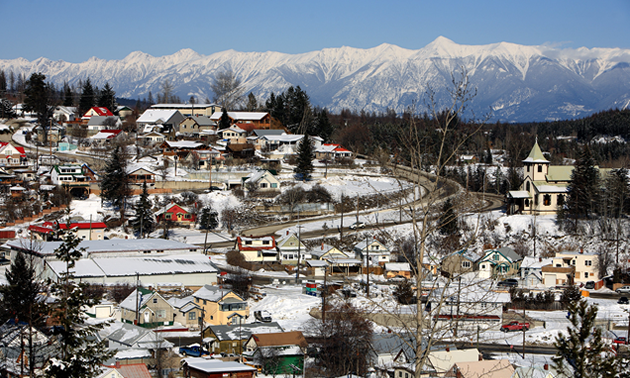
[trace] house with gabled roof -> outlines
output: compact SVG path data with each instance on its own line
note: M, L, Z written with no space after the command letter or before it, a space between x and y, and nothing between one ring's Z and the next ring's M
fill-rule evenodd
M237 294L228 289L211 285L205 285L193 294L195 304L203 309L204 317L204 322L214 325L222 325L233 324L234 320L238 323L240 317L247 319L249 315L249 308L247 302Z
M152 377L145 363L141 363L123 364L117 363L116 365L110 366L103 366L101 374L96 377L98 378L150 378Z
M185 377L200 378L217 378L221 377L248 378L254 378L256 375L257 368L234 361L225 361L218 359L211 359L200 357L190 357L182 360L183 373Z
M77 236L79 238L83 240L104 240L104 232L107 227L105 223L101 222L71 222L68 229L68 223L56 222L45 222L41 224L30 225L28 229L35 238L39 240L51 241L52 240L59 240L60 232L69 229L73 231Z
M100 131L110 129L120 129L122 126L122 122L119 117L115 116L99 116L95 115L90 117L87 123L87 128L88 136L94 135Z
M137 319L137 325L144 327L151 328L164 325L172 325L174 318L174 310L171 304L157 292L140 287L132 292L120 305L121 311L121 320L126 323L135 324Z
M152 169L145 165L140 166L136 165L131 165L127 167L127 172L130 182L138 184L147 183L154 183L155 179L158 174L152 170Z
M503 248L485 250L482 258L477 261L479 278L486 278L501 279L519 274L519 272L523 257L517 254L512 248L506 247L501 247Z
M196 221L196 215L174 203L171 203L154 213L157 222L167 221L174 222L181 225L193 225Z
M315 159L322 159L333 160L345 158L352 158L352 152L346 149L339 144L322 144L319 148L315 150Z
M248 123L255 124L257 127L262 129L271 127L271 122L272 116L267 112L248 112L232 111L228 111L227 114L230 120L231 124L238 123ZM216 111L210 116L211 120L215 122L219 122L223 114L223 111Z
M446 277L456 277L462 274L474 271L478 268L477 262L483 257L468 249L462 249L445 256L442 260L440 266L441 273Z
M278 252L276 248L276 241L273 236L257 237L253 237L237 236L235 249L239 251L244 257L246 261L257 262L274 262L278 261Z
M263 374L285 374L289 375L303 372L304 366L304 357L308 344L301 331L293 331L289 332L252 334L248 340L244 344L244 354L248 360L253 360L254 364L261 366Z
M53 184L63 186L70 189L71 194L76 196L81 195L86 195L90 193L90 182L96 181L96 173L86 164L70 164L54 165L50 172L50 179Z
M253 171L250 175L241 178L243 182L243 186L247 191L251 185L257 190L265 192L272 191L276 191L280 189L280 181L276 178L274 174L267 170Z
M182 298L173 297L168 300L174 309L174 321L183 325L192 330L198 330L199 328L202 311L201 307L195 303L195 299L193 295Z
M14 146L11 142L0 142L0 167L13 168L28 167L28 161L26 153L23 147L18 146Z
M109 350L124 351L134 351L136 355L140 354L144 351L172 348L173 344L165 339L158 333L154 332L150 329L123 321L122 323L115 322L106 324L104 328L98 331L99 338L107 343ZM117 353L116 360L120 359Z
M91 143L93 147L102 147L109 143L119 138L126 136L126 133L122 132L122 130L108 130L104 129L100 130L90 137L88 139Z
M34 327L29 327L28 323L14 319L10 319L0 326L0 369L9 376L16 377L22 376L21 373L28 371L28 363L32 360L26 356L25 351L33 350L34 355L32 357L34 372L39 375L52 358L59 355L61 351L60 343L57 337L48 336L40 330Z
M344 252L333 246L323 243L321 245L314 248L310 251L312 258L320 260L324 260L328 258L350 258L355 256Z
M301 255L300 260L303 262L311 258L310 253L308 249L298 238L294 233L289 233L287 230L287 235L277 240L276 243L279 254L279 259L281 263L286 265L288 264L292 265L297 263L298 257L298 252Z
M204 338L210 337L214 339L211 343L209 350L214 353L236 353L240 354L244 349L244 343L250 338L252 334L277 333L281 333L285 331L277 322L263 323L245 323L239 324L238 319L230 325L211 325L204 330L203 334Z
M235 125L231 125L229 128L218 130L217 133L218 137L223 140L229 144L245 144L247 141L247 131L246 131Z
M213 130L217 130L217 123L206 116L189 116L179 124L179 133L183 135L199 135L202 131Z
M88 120L93 116L111 117L114 116L112 112L108 109L105 107L92 107L82 116L82 120Z
M166 140L166 136L163 134L157 131L150 131L142 134L138 136L138 141L140 145L144 146L148 146L156 144L160 144L164 142Z
M176 131L178 126L186 118L177 110L172 109L168 110L155 109L149 108L135 121L139 127L143 127L146 125L162 125L164 132L168 133L172 131Z
M359 242L354 246L353 251L355 252L356 258L361 260L364 266L368 266L368 258L370 266L376 266L383 265L390 262L391 253L387 247L377 239L373 238L368 240L363 240Z

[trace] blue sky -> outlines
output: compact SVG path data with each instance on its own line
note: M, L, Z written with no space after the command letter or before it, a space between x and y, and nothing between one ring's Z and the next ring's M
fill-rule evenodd
M306 1L302 0L216 1L150 1L0 0L3 36L0 40L0 59L13 59L21 57L31 60L41 57L79 63L93 56L105 59L121 59L133 51L141 51L156 56L170 55L184 48L190 48L204 55L226 50L297 53L344 46L368 48L388 42L409 49L421 49L440 35L459 43L473 45L494 43L503 41L527 45L549 44L568 48L589 47L609 47L630 48L630 0L571 0L485 1L481 0L381 1L364 0L360 1Z

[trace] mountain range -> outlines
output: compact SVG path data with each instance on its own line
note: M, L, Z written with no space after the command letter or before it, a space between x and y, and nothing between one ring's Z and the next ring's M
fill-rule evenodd
M503 42L485 45L460 45L441 36L423 48L414 51L386 43L370 49L345 47L325 49L301 54L288 54L276 52L240 52L229 50L206 56L186 48L168 56L156 57L137 51L120 60L106 60L93 57L83 63L71 63L41 58L31 61L22 58L0 61L0 69L27 76L35 72L41 72L58 87L67 82L73 86L89 77L94 84L101 87L108 81L120 98L146 98L150 90L154 97L160 92L164 80L172 82L174 93L186 101L192 95L200 102L213 96L210 86L217 72L232 70L241 81L247 93L252 92L261 103L273 92L280 93L290 86L300 86L310 97L312 103L336 112L345 108L356 111L384 112L391 108L400 114L415 102L417 111L424 111L427 89L433 89L438 106L448 105L452 75L465 69L477 93L469 105L467 118L489 115L493 121L510 122L540 121L577 118L611 108L626 108L630 103L630 50L617 48L563 49L547 46L527 46Z

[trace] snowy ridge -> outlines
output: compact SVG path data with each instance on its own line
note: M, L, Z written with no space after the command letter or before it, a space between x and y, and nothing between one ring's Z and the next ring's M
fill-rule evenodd
M291 85L300 85L309 95L313 103L337 111L346 108L379 112L391 107L401 113L415 100L421 99L429 86L437 91L437 100L445 105L452 74L463 67L468 71L471 83L479 89L471 108L478 115L493 109L493 119L505 121L549 120L584 116L596 111L628 105L630 95L630 50L615 48L595 48L561 49L544 45L528 46L505 42L483 45L460 45L444 37L439 37L422 49L411 50L385 43L367 50L345 46L298 54L288 54L277 52L241 52L229 50L205 56L187 47L169 56L155 57L136 50L120 60L105 60L94 57L80 64L39 58L31 62L24 59L0 60L0 69L28 76L35 72L43 72L57 87L66 82L74 85L88 77L100 88L108 81L120 97L143 98L151 91L155 95L161 91L161 83L170 79L176 94L185 100L194 95L200 101L214 97L209 86L217 73L230 68L242 82L247 92L251 91L263 102L271 92L281 92Z

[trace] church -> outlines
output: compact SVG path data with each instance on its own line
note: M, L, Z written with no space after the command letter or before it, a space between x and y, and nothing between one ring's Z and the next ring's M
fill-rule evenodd
M507 195L507 214L555 214L558 209L562 207L566 199L568 187L571 181L571 177L574 167L573 165L550 165L550 163L544 156L537 142L537 140L528 156L523 162L524 179L519 191L509 191ZM601 177L611 169L599 168Z

